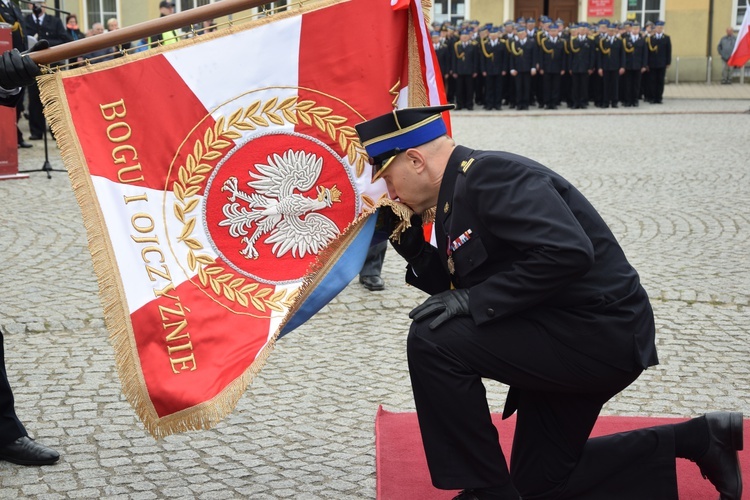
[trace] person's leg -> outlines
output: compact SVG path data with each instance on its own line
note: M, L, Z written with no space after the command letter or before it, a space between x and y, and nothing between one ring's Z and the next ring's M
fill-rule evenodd
M3 336L0 330L0 447L8 444L16 440L20 437L26 436L27 432L25 428L18 418L15 411L13 394L8 381L4 358Z
M367 288L372 291L384 289L384 283L381 277L381 272L387 247L387 240L385 240L369 247L365 260L359 274L359 281Z

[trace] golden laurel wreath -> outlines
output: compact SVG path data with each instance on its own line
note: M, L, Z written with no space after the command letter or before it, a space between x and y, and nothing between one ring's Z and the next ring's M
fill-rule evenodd
M299 120L324 132L346 152L349 163L355 166L358 177L364 172L366 153L357 138L356 130L349 126L341 126L347 119L333 114L333 109L316 105L314 101L307 100L299 101L297 95L285 99L279 103L276 96L263 104L259 99L245 108L237 109L226 121L222 115L212 127L207 128L202 139L196 140L192 152L187 157L185 164L179 167L177 179L173 184L173 191L177 199L173 207L175 216L183 225L181 233L177 239L188 247L187 261L191 271L196 271L202 285L210 289L218 296L245 307L251 306L264 313L268 309L280 312L292 305L297 292L282 290L272 294L272 288L258 289L260 284L252 282L217 264L214 258L198 251L203 249L202 243L191 236L196 224L196 217L188 216L198 206L199 200L196 195L214 166L208 163L220 159L222 151L230 147L233 140L242 137L238 130L246 131L268 126L272 123L278 125L284 125L285 121L297 125ZM372 200L363 196L364 201L372 206Z

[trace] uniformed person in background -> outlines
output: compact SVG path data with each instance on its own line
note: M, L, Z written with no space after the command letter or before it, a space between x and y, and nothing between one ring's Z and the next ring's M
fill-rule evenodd
M438 63L440 74L442 75L444 86L447 93L447 87L450 79L451 57L450 49L442 39L441 41L441 34L438 30L431 33L431 39Z
M600 37L598 43L598 60L597 65L599 74L602 79L602 88L603 98L601 107L606 108L610 107L617 108L619 99L619 80L620 76L625 74L625 54L622 40L617 36L616 27L609 25L606 37Z
M577 28L571 28L571 36L568 45L568 66L571 77L571 100L573 109L584 109L588 107L588 84L590 75L594 72L595 60L595 50L593 41L588 38L583 25L578 25Z
M508 105L511 109L515 108L515 84L509 70L503 78L503 104ZM515 31L515 23L511 20L507 20L503 25L503 32L500 38L505 45L509 54L510 46L510 42L516 40Z
M593 34L595 46L597 70L592 75L589 81L589 87L591 99L593 100L595 106L600 108L603 107L604 102L603 85L603 78L598 70L601 46L600 41L607 38L607 31L611 23L606 19L601 19L596 23L597 32Z
M409 313L412 322L407 340L409 372L423 445L433 486L446 490L463 489L456 500L542 498L587 500L620 499L677 500L676 456L693 460L726 500L741 499L742 481L737 451L743 448L741 412L715 412L680 423L588 438L604 404L638 378L644 369L657 364L654 317L646 291L610 229L588 200L565 178L533 160L505 152L476 150L457 145L447 134L441 113L452 106L396 110L355 126L373 164L373 179L384 178L390 197L401 201L416 213L393 247L407 262L406 281L431 295ZM483 377L510 386L503 417L518 413L509 469L491 418ZM437 248L424 241L421 214L436 206L434 226ZM385 227L396 227L395 215Z
M452 68L452 53L454 45L459 39L458 35L456 33L455 27L449 24L444 24L441 33L441 39L448 49L449 56L448 57L449 62L448 69L449 76ZM445 86L446 94L446 98L449 103L455 103L456 78L448 78L446 88Z
M637 107L639 104L640 88L642 75L646 72L648 63L648 49L645 40L640 33L640 23L634 22L629 36L623 37L623 44L625 55L625 70L623 98L623 105L626 107Z
M540 75L543 81L543 96L545 109L552 110L557 109L561 101L560 91L561 87L561 79L566 70L566 56L564 48L564 42L559 35L559 26L555 24L548 25L548 36L542 38L539 49L540 61Z
M451 54L452 60L452 75L456 80L456 110L464 109L473 110L474 82L479 72L479 49L477 45L470 40L471 32L468 28L461 32L460 40L455 43Z
M644 101L649 102L651 101L651 93L652 89L651 80L651 74L647 67L647 71L643 73L641 84L641 97ZM650 38L653 34L654 24L652 21L647 21L644 25L644 29L642 34L648 48L650 44Z
M536 75L538 62L537 57L537 49L536 44L533 39L528 38L525 26L518 26L516 30L518 40L511 42L509 51L510 61L510 72L515 81L516 97L516 110L528 110L531 96L532 77Z
M477 35L474 39L479 50L478 52L478 56L480 63L480 69L475 80L474 91L474 103L479 106L484 106L485 100L485 79L481 70L481 61L483 54L484 46L489 39L489 31L492 26L491 22L480 27L475 28Z
M661 20L654 23L654 34L647 40L648 50L648 66L650 74L651 93L651 98L650 102L653 104L662 104L666 70L671 64L672 47L670 37L663 32L665 23Z
M504 42L499 38L501 30L497 27L492 27L489 31L489 39L483 46L482 53L480 58L481 64L481 69L485 82L485 94L484 109L489 110L502 110L503 80L504 76L508 74L509 64L508 50Z

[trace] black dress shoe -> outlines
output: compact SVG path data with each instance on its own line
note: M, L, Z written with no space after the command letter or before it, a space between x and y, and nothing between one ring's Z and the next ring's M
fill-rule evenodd
M42 136L35 136L33 135L28 137L30 138L28 139L33 140L42 140Z
M22 141L18 143L18 148L29 148L33 147L33 145L25 141Z
M709 433L709 442L708 449L700 459L695 460L704 478L708 479L716 488L720 495L720 500L740 500L742 495L742 482L741 471L737 452L743 449L743 416L741 412L714 412L705 415Z
M366 288L371 291L379 291L384 290L384 282L380 276L371 275L373 276L361 276L359 280L364 286Z
M0 447L0 460L4 460L19 465L49 465L53 464L59 460L59 453L54 450L35 441L27 436L24 436L3 447Z

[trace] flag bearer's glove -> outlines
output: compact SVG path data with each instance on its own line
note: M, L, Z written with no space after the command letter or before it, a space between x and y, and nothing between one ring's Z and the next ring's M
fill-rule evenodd
M400 233L396 232L398 226L406 224L391 210L390 206L382 206L379 210L379 216L377 224L380 227L390 235L390 240L393 247L407 262L414 262L422 253L426 244L422 228L422 218L416 214L412 214L409 220L410 227L408 227Z
M415 321L419 321L436 313L440 313L429 325L430 330L434 330L447 321L455 316L466 315L470 315L469 304L469 289L452 289L437 294L430 297L420 305L415 308L409 313L409 317Z
M36 76L40 76L41 72L39 67L31 58L21 54L17 49L14 49L3 53L0 57L0 87L6 90L13 90L19 87L25 87L33 84ZM33 47L32 51L41 50L50 46L46 40L41 40Z

